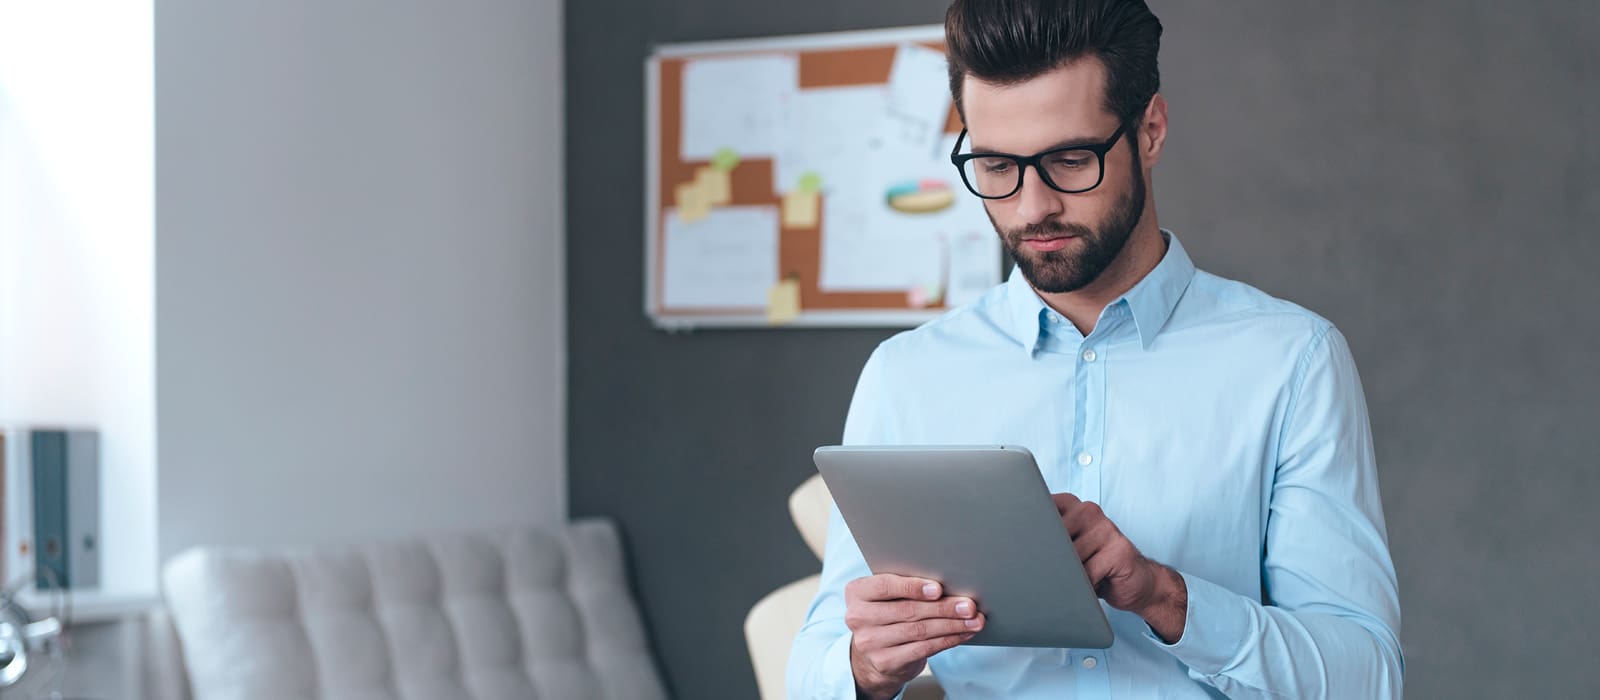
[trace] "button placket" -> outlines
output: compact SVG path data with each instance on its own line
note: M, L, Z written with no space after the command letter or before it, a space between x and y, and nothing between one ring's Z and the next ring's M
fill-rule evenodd
M1108 660L1109 650L1072 650L1068 658L1063 660L1076 677L1078 697L1109 697L1110 689L1108 670Z
M1076 406L1078 413L1075 423L1074 458L1076 462L1081 491L1075 495L1084 500L1098 502L1102 499L1101 487L1103 466L1104 416L1106 391L1105 364L1097 347L1103 348L1106 335L1117 324L1113 323L1086 338L1078 353L1076 365Z

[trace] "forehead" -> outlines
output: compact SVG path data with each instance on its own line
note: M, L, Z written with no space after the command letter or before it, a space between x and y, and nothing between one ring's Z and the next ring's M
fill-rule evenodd
M1052 147L1066 140L1100 141L1106 138L1117 120L1105 107L1105 74L1102 62L1097 57L1087 56L1018 84L1006 85L985 82L969 75L963 80L962 99L965 121L974 150L1028 153Z

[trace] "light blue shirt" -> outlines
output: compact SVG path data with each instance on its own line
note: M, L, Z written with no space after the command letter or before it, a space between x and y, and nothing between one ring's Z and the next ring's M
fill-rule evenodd
M1095 502L1145 556L1179 570L1188 588L1185 630L1176 644L1164 644L1138 616L1103 605L1116 637L1110 649L1047 649L961 646L932 657L930 667L949 698L1399 698L1403 676L1396 577L1388 549L1366 405L1345 337L1322 317L1243 284L1197 271L1176 237L1164 231L1170 246L1158 266L1123 297L1106 306L1088 337L1045 305L1018 273L973 304L882 343L863 368L845 426L844 444L1017 444L1031 449L1049 488ZM854 698L843 590L847 582L871 573L836 507L832 515L820 588L793 648L787 674L790 698Z

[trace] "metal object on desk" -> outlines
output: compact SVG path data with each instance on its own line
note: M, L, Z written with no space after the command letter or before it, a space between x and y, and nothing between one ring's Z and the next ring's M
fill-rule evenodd
M14 686L22 680L29 669L34 655L43 651L58 655L59 649L58 641L63 629L60 619L54 615L35 620L23 606L16 601L14 584L0 592L0 689Z

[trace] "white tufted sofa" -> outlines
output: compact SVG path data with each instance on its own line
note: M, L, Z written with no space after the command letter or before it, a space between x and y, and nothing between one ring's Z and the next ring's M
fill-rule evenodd
M582 520L561 529L487 533L358 546L272 553L200 547L176 556L163 570L165 593L195 700L653 700L666 697L629 592L617 531L607 520Z

